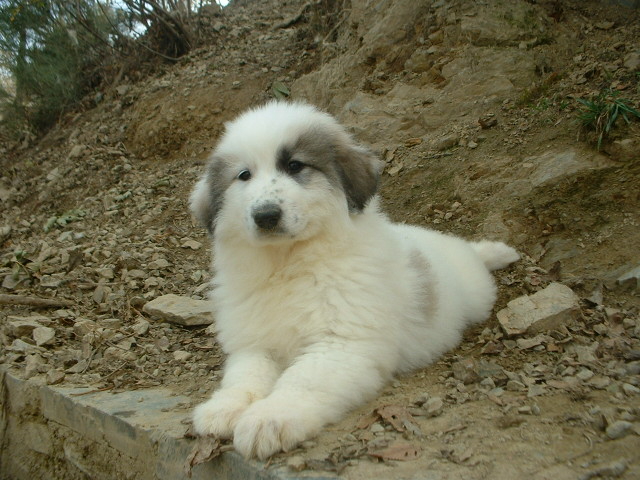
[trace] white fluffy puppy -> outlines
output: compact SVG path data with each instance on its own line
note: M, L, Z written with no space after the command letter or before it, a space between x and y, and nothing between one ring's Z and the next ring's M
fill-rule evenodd
M247 457L256 456L263 459L280 450L289 450L379 391L394 373L425 366L459 343L464 327L488 318L497 292L489 271L507 266L519 258L515 250L500 242L469 242L422 228L391 223L380 211L375 197L380 165L371 153L358 145L332 117L308 105L275 102L245 113L226 126L226 132L211 157L206 174L200 179L191 197L192 210L210 231L214 242L213 298L218 339L228 356L220 389L194 410L194 429L200 434L234 439L234 448Z

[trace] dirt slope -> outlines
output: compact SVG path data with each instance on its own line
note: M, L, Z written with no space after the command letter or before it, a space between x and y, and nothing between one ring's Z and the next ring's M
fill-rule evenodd
M640 325L637 281L619 285L616 279L640 266L640 122L619 120L599 152L593 134L578 127L579 98L590 98L610 87L637 110L640 106L640 11L602 2L542 1L490 2L389 0L385 1L238 1L212 20L212 43L150 79L113 86L93 109L69 117L33 147L4 147L0 183L1 292L70 299L71 306L56 310L36 310L15 305L4 306L0 315L0 360L28 377L116 390L170 384L199 403L217 384L222 358L213 338L200 328L188 329L144 318L140 306L165 292L205 297L210 250L204 231L193 223L186 206L188 194L225 122L250 105L265 101L285 85L293 98L311 101L335 115L387 162L382 184L383 203L392 218L474 238L487 237L506 240L524 254L521 263L497 274L500 296L496 311L518 296L538 291L554 280L569 286L582 298L582 320L552 333L508 338L494 318L467 334L465 343L435 365L397 381L375 400L293 453L273 457L272 464L307 470L334 470L349 478L638 478L640 442ZM400 433L383 418L366 416L382 405L393 405L411 413L411 428ZM53 329L53 338L37 346L31 330L17 329L18 318L37 314L40 325ZM396 452L420 454L415 461L393 461ZM399 443L410 447L390 452L386 449ZM27 459L36 471L41 460Z

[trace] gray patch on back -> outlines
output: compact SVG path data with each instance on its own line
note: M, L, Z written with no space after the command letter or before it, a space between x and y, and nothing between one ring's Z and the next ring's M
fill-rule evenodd
M428 260L417 250L412 250L409 255L409 267L415 271L417 275L417 279L416 292L419 298L419 307L425 318L429 323L437 313L438 307L433 275L431 271L431 266Z

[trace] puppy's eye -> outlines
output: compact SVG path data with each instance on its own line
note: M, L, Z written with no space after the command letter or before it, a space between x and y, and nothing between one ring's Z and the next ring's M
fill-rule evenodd
M237 178L242 181L247 181L251 179L252 175L250 171L248 170L243 170L238 174Z
M287 172L290 174L296 174L303 170L305 166L305 164L299 161L295 160L292 160L288 162L287 167Z

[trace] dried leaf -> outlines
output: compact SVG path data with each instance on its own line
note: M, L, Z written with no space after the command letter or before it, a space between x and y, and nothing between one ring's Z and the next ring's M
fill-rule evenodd
M387 405L377 409L376 411L380 416L384 420L393 426L397 431L402 432L409 430L412 433L418 432L421 434L419 427L417 426L413 417L407 410L406 408L395 405Z
M385 460L410 461L418 459L422 450L412 445L404 444L394 445L382 450L371 452L368 455Z
M405 146L410 147L412 147L421 144L423 141L423 139L421 138L410 138L405 141Z
M186 475L190 478L193 467L203 463L205 463L220 455L222 451L220 442L218 438L209 436L205 437L198 437L190 454L187 458L184 469Z
M368 429L374 422L376 422L379 417L378 413L372 412L367 414L360 417L356 425L356 428L362 430Z
M281 100L290 97L290 91L287 86L283 82L276 81L271 85L271 90L273 94L277 99Z

